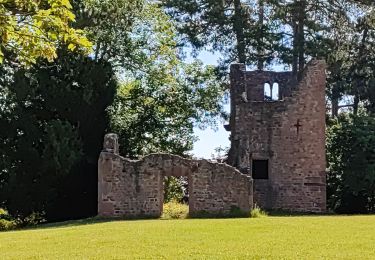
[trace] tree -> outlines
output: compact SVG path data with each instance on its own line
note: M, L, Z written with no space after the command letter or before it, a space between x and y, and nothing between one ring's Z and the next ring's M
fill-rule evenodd
M179 0L164 0L160 2L168 14L177 22L178 31L181 35L183 44L191 44L196 50L209 49L215 51L219 51L225 58L222 64L226 66L230 63L235 61L248 64L255 65L260 69L274 60L274 56L280 45L280 33L276 31L276 25L270 18L274 14L270 4L273 1L263 0L258 1L242 0L227 0L223 1L205 0L191 0L187 1Z
M149 14L144 10L146 2L145 0L72 0L77 19L75 26L87 32L88 38L94 43L94 60L105 60L110 62L114 68L141 69L137 64L138 60L142 60L143 57L139 50L145 48L145 43L140 32L135 32L133 28L138 27L134 24L142 22L147 24L148 20L151 16L151 9ZM148 17L143 17L144 14Z
M138 79L122 85L119 90L115 103L110 110L112 131L118 133L120 137L120 150L122 155L132 158L156 152L166 152L187 156L186 152L192 149L195 139L192 128L196 125L203 127L213 124L222 115L221 98L223 91L222 87L217 81L216 76L212 67L204 69L201 63L196 63L171 68L177 76L171 77L167 75L173 71L161 71L157 70L147 78Z
M0 64L5 59L11 60L18 63L25 64L35 63L37 58L45 58L51 61L56 57L56 49L62 44L66 45L68 49L73 50L80 48L86 51L90 51L91 47L91 43L86 38L83 31L72 28L70 25L76 19L72 11L72 7L68 0L43 0L39 1L27 0L20 1L14 0L5 0L0 2Z
M332 103L332 117L337 117L340 108L347 107L352 108L353 112L357 113L360 102L364 103L370 111L373 103L373 83L374 66L373 62L375 55L375 51L373 47L374 35L374 3L359 3L359 1L350 1L342 8L342 12L336 12L334 24L329 35L332 42L327 58L328 64L328 75L327 94ZM350 104L340 104L341 97L351 96L353 100Z
M327 180L328 184L328 200L330 208L340 213L375 213L375 121L374 117L361 112L357 115L350 115L342 114L336 119L332 120L328 129L327 150L328 167L329 171Z
M92 8L94 13L102 14L101 10L115 10L113 14L107 11L109 22L99 22L89 25L86 29L95 44L95 60L104 60L110 62L119 76L121 83L115 102L109 110L111 121L110 130L119 134L120 138L120 150L122 155L133 158L152 152L166 152L184 155L191 149L194 141L193 129L194 125L208 126L221 116L222 110L222 99L224 88L216 76L216 70L211 67L205 68L201 63L185 64L179 60L175 29L168 16L155 4L144 1L130 1L126 3L120 1L104 2L92 1L84 10ZM129 14L128 8L133 8L134 12ZM86 17L85 12L78 17Z
M102 147L102 142L108 123L108 118L105 110L113 101L117 85L113 73L111 65L105 62L95 62L91 58L60 50L58 59L51 63L44 61L39 62L28 69L18 69L8 85L1 85L2 93L8 93L1 100L0 106L8 108L1 111L0 116L0 150L2 155L0 163L0 200L13 216L24 218L33 212L44 213L49 221L86 217L95 215L97 211L97 159Z
M195 139L193 135L193 128L195 124L207 126L220 116L222 112L222 103L223 87L217 79L215 69L211 67L206 68L198 61L191 64L185 64L179 61L174 28L167 16L154 4L144 6L140 20L135 20L133 30L137 32L136 42L138 47L133 52L137 58L132 62L135 67L126 68L126 62L123 66L124 82L119 89L115 102L110 110L111 120L111 130L119 134L120 138L120 150L122 155L129 157L136 157L154 152L168 152L183 155L190 150Z

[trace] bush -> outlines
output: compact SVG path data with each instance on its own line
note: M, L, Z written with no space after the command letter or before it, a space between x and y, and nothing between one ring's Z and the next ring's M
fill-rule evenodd
M264 211L256 205L255 206L251 211L250 214L251 219L252 218L260 218L265 217L267 216L267 212Z
M188 205L179 203L175 201L172 201L165 204L164 203L162 219L183 219L187 218L189 212L189 208Z
M17 227L16 220L15 222L5 209L0 208L0 231L4 231L14 229Z
M0 231L6 231L14 229L18 226L17 225L15 221L8 220L4 219L0 219Z
M9 215L8 211L2 208L0 208L0 221L1 219L8 220L13 220L12 216Z

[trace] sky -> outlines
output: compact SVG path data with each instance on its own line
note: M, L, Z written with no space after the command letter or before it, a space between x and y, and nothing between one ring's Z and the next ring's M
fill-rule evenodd
M215 148L221 147L225 148L230 146L229 135L231 134L225 130L223 125L219 123L217 131L210 128L208 128L205 130L201 130L197 128L194 130L195 134L199 139L195 144L192 152L195 157L208 159L212 159L212 154L215 154ZM204 64L209 65L217 65L218 63L217 61L219 57L218 55L210 53L211 52L202 51L198 57L198 59L202 60ZM229 104L225 106L227 111L229 112Z

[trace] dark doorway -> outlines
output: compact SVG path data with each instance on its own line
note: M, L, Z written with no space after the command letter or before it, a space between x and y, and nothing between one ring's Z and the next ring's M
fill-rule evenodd
M268 161L269 160L253 160L252 163L252 175L253 179L262 179L264 180L269 178Z

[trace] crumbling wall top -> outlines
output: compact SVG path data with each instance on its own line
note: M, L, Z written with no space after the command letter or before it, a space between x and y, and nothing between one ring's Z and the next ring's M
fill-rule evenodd
M104 138L103 151L106 152L116 154L118 155L119 153L119 149L118 136L117 134L109 133L111 134L106 134Z

